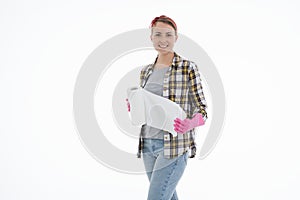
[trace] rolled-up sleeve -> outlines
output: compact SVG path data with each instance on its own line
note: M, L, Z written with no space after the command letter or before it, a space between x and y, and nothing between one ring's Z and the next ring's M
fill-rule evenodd
M197 113L201 113L203 117L203 118L205 122L207 118L207 102L206 102L203 90L203 87L202 87L200 74L197 66L195 63L191 62L190 67L191 67L189 73L189 92L191 99L192 103L194 106L193 116Z

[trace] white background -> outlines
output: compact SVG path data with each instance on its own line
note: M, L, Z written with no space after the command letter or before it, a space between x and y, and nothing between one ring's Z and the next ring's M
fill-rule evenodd
M154 17L164 14L173 18L177 23L179 32L189 37L202 46L215 63L224 84L226 95L226 119L221 138L213 152L204 160L190 160L184 175L177 188L180 199L187 200L205 199L210 200L254 200L300 199L299 120L298 74L300 45L299 34L300 4L297 0L266 1L188 1L111 1L6 1L0 2L0 135L0 199L10 200L15 199L85 199L146 199L148 184L147 175L134 175L118 173L101 165L85 150L78 136L73 119L72 107L74 83L82 64L89 54L104 41L122 32L140 28L147 28ZM145 63L139 57L136 63Z

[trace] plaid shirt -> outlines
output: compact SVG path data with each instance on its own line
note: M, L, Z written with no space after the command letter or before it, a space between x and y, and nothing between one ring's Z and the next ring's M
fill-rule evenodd
M167 71L164 77L163 84L163 97L167 98L172 101L180 105L180 107L187 113L187 118L191 118L197 113L201 113L205 122L207 118L206 110L207 106L203 92L201 82L200 74L198 70L197 66L194 62L184 59L178 55L174 51L174 56L172 64ZM173 137L168 131L164 131L164 158L173 158L181 155L185 152L191 149L191 153L190 158L194 157L196 153L195 134L194 128L184 134L178 134L177 137ZM144 88L148 78L153 71L154 65L159 57L156 57L155 62L151 64L144 66L141 71L140 76L140 87ZM140 131L138 151L137 156L140 159L143 146L143 139Z

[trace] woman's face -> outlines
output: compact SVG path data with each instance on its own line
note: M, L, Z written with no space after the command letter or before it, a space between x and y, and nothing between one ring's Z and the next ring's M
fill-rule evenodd
M171 25L161 22L157 22L155 26L153 27L152 28L152 32L150 37L154 47L158 52L163 54L171 52L173 52L173 48L178 36L176 35L175 31Z

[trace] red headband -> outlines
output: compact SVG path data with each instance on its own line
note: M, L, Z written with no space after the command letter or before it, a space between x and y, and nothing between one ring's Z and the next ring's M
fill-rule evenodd
M170 22L171 22L174 27L175 27L175 31L177 31L177 26L175 22L170 18L164 15L162 15L158 17L155 17L152 21L150 25L150 28L153 27L156 22L160 19L166 19Z

